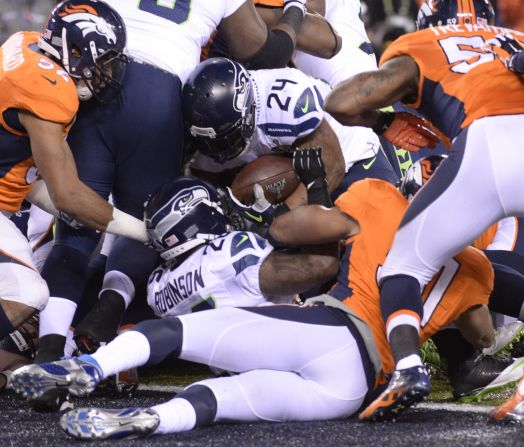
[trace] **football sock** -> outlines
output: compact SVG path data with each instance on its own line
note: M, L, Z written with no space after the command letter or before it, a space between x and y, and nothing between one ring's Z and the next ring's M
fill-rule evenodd
M188 388L170 401L163 404L152 407L160 416L160 423L155 433L170 433L190 430L195 427L210 425L214 420L217 413L217 401L215 396L211 389L204 385L196 384Z
M116 293L124 300L125 304L125 308L127 308L131 302L134 297L135 293L135 288L132 281L128 276L121 272L112 270L105 274L102 289L100 293L100 299L104 298L104 292L110 290Z
M422 301L420 295L420 284L415 278L405 275L395 275L384 279L381 284L380 291L381 294L380 299L382 315L386 326L387 337L391 347L392 354L396 364L402 359L411 355L419 356L419 330L421 317L423 312Z
M129 330L124 332L109 343L101 347L93 354L89 356L96 361L102 374L102 379L122 371L126 371L134 367L138 367L147 363L150 356L150 347L148 339L141 333L133 330Z
M416 364L421 364L419 353L419 333L418 329L410 325L399 325L392 330L389 336L388 340L390 344L393 357L397 365L397 369L402 369L413 366ZM420 363L413 363L416 356L418 358ZM411 359L400 363L404 359L408 358Z
M196 415L195 410L191 404L185 399L177 397L167 402L153 407L151 408L157 412L160 418L160 423L154 433L157 434L165 434L191 430L195 427L196 419Z
M15 330L15 328L7 316L1 305L0 306L0 340Z
M39 335L41 337L51 334L57 334L65 336L69 329L78 305L74 302L65 298L55 297L50 297L46 307L40 314Z
M420 356L415 354L412 354L406 357L405 357L398 361L399 362L395 365L397 370L406 369L416 366L422 366L422 360Z

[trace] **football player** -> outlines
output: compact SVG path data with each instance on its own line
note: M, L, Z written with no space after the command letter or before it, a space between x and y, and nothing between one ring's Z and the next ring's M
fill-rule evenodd
M193 138L191 142L198 150L189 164L191 171L197 174L214 173L218 174L241 166L264 154L274 151L289 151L292 146L300 147L322 145L330 191L339 185L344 172L344 160L337 137L326 119L323 111L322 82L314 80L298 70L290 68L248 71L239 63L227 58L212 58L200 64L190 75L182 91L183 114L186 126ZM300 189L285 201L290 206L305 203L305 190Z
M338 86L326 101L326 110L346 125L364 125L386 128L395 118L394 114L376 111L400 99L429 118L445 137L453 142L450 154L430 181L412 201L401 223L387 260L381 272L381 299L383 316L396 364L396 373L388 389L363 414L363 419L376 419L393 416L393 411L398 411L421 399L429 393L429 383L418 356L420 327L423 309L420 290L450 257L472 242L491 225L504 217L524 214L524 204L520 196L513 193L523 187L519 167L522 162L518 146L524 123L524 93L519 75L509 70L503 62L511 56L507 51L493 43L499 33L510 34L517 40L524 40L524 34L491 26L493 11L487 2L476 0L469 5L474 7L463 11L464 2L454 2L454 15L449 15L449 1L422 6L418 17L419 31L403 36L390 45L382 57L380 70L360 74Z
M154 0L111 0L110 4L120 13L127 28L129 59L122 90L119 96L101 95L102 102L90 101L82 106L68 138L77 165L80 178L106 199L112 193L116 205L137 218L142 218L144 202L153 191L180 173L183 157L184 135L180 105L180 90L189 73L199 63L201 45L208 41L215 28L220 27L235 56L256 68L285 65L291 56L305 12L305 0L287 0L281 21L270 30L259 18L251 0L183 0L158 2ZM86 268L100 235L86 229L74 230L58 222L55 241L42 273L50 289L51 299L41 318L41 340L38 353L40 361L62 357L66 333L69 328L84 286ZM78 334L88 347L92 340L105 342L114 335L123 311L131 301L137 288L144 284L157 259L157 253L137 243L122 238L116 240L106 265L106 274L100 298L91 313L77 327ZM54 13L71 8L75 3L63 2ZM70 56L76 49L68 48L64 53ZM82 12L75 6L79 20Z
M34 32L19 32L10 37L0 48L0 105L2 113L0 119L0 225L2 237L0 255L1 286L0 297L0 340L33 314L44 308L49 297L47 286L37 271L31 258L31 250L26 239L8 218L9 214L18 211L25 197L57 216L72 218L94 229L127 236L143 242L148 240L143 222L111 206L78 178L74 160L69 147L64 138L75 118L79 103L86 95L101 95L104 91L119 89L122 71L125 64L126 30L121 18L115 11L104 3L84 1L80 19L75 4L70 10L56 9L42 34ZM63 48L70 48L71 52L66 54Z
M169 355L207 364L240 374L230 377L205 380L194 384L170 401L147 409L120 410L78 409L63 416L61 423L63 429L77 438L102 438L178 432L220 421L300 421L342 418L353 414L374 395L394 366L380 314L379 292L376 277L407 204L406 199L388 182L376 178L356 182L337 201L337 208L315 205L297 207L275 219L269 231L274 245L299 246L345 240L346 248L335 287L329 294L314 298L304 306L277 305L264 307L226 308L141 323L91 355L47 365L24 367L13 374L13 387L29 396L34 396L51 387L63 387L78 395L89 393L101 379L119 369L157 362ZM469 248L446 265L446 274L437 275L425 291L427 320L421 333L421 341L452 321L457 321L468 340L479 346L488 346L494 338L486 305L494 279L489 262L479 250ZM323 187L327 197L325 179L307 167L320 165L320 157L310 151L296 150L294 166L309 173L307 181L311 189Z

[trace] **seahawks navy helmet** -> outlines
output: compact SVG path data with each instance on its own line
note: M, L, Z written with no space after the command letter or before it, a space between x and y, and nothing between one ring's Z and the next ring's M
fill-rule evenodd
M193 248L216 238L227 231L227 222L220 204L217 192L213 186L199 178L189 177L179 177L160 188L146 203L144 213L146 226L152 246L161 253L161 257L165 260L171 260Z
M197 149L202 153L221 163L238 156L247 146L255 128L255 105L252 82L249 73L238 63L226 58L211 58L197 66L191 73L182 90L182 104L184 119L187 127L192 136Z
M400 192L410 201L420 189L429 181L434 172L445 158L447 158L447 155L431 155L420 159L411 165L402 179L399 186Z
M100 94L103 89L108 86L116 89L120 88L127 59L125 55L126 37L125 25L119 14L105 2L96 0L70 0L61 2L52 11L38 44L40 49L58 62L66 70L76 83L80 100L87 100L94 96L101 100Z
M419 10L416 22L417 29L424 29L433 26L440 26L456 24L478 24L485 25L494 23L495 13L493 8L489 0L425 0Z

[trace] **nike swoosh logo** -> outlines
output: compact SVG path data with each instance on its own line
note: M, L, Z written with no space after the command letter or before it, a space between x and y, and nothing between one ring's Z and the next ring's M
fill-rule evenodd
M41 76L53 85L56 85L57 83L57 81L55 80L50 79L43 75L41 75Z
M306 101L305 106L301 108L302 113L304 113L304 114L308 112L309 106L309 95L306 96Z
M241 239L236 245L236 247L238 247L243 244L247 239L248 241L248 237L247 235L243 235L242 234Z
M371 161L367 163L362 165L364 169L365 170L369 170L371 167L375 162L377 158L376 155Z
M254 215L246 211L245 210L245 214L249 217L255 221L259 223L262 223L263 219L263 216L261 215Z

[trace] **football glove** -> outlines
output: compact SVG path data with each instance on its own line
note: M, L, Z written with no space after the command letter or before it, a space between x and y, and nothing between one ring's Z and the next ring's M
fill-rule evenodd
M327 186L328 182L326 177L325 166L321 156L322 150L320 146L303 149L295 149L293 156L293 169L301 181L306 186L307 192L307 198L308 204L316 204L331 207L332 203Z
M321 156L322 152L322 148L318 145L317 147L301 149L295 149L293 155L293 168L300 180L308 189L313 186L313 184L321 182L323 183L327 182L326 177L325 166Z
M263 189L260 185L256 184L253 189L255 198L255 202L251 205L245 205L236 198L230 188L226 186L226 190L218 190L221 197L222 206L228 219L230 224L234 230L241 231L250 231L258 234L262 236L266 236L269 226L275 217L276 207L266 200Z
M494 46L498 47L505 51L509 56L505 58L500 57L499 53L495 53L502 61L509 70L519 74L524 74L524 58L523 45L509 34L498 34L493 38L486 41L486 49L491 52L494 53L490 48Z
M406 150L415 152L427 147L433 148L439 143L440 139L436 133L431 130L431 126L429 122L423 118L418 117L408 112L381 112L383 118L380 129L374 128L375 132L382 135L389 142L398 147Z

